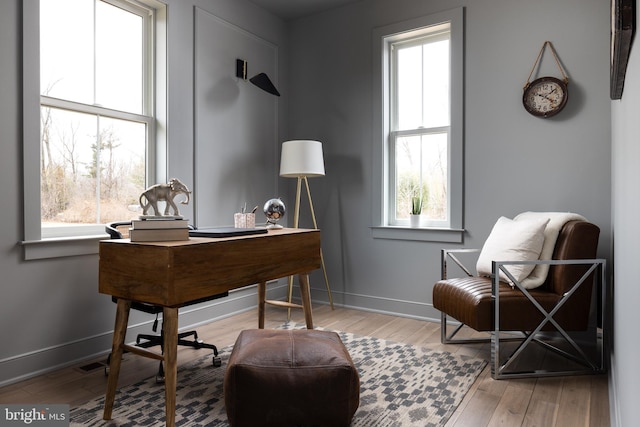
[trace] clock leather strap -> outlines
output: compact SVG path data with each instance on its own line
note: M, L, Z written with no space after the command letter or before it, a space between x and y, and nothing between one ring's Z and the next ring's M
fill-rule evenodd
M535 62L534 63L528 78L524 86L524 90L529 86L531 77L536 67L540 60L547 45L549 46L552 53L560 71L562 75L564 83L568 84L569 80L561 64L554 48L550 41L545 41L541 49Z

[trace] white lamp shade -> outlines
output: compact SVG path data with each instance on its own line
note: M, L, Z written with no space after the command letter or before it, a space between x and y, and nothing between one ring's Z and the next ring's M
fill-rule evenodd
M280 176L285 177L299 177L303 176L310 177L325 176L325 171L323 157L322 142L311 140L292 140L283 142L282 146L280 172Z

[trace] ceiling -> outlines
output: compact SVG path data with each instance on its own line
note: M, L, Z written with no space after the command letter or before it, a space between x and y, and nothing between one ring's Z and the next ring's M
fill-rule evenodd
M273 14L278 16L285 20L290 20L336 8L351 3L361 0L248 0Z

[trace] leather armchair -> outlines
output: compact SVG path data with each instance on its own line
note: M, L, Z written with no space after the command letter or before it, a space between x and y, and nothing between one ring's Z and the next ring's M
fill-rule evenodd
M605 260L595 258L600 228L586 221L568 221L561 229L555 244L552 260L544 261L494 261L492 277L473 276L458 258L456 253L473 251L468 249L442 251L442 278L433 287L433 306L441 312L441 339L443 343L491 342L491 365L493 378L533 377L585 373L599 373L604 371L603 348L604 330L596 328L603 322L592 318L604 315L604 297L595 298L594 288L604 293L605 273ZM512 276L513 286L499 279L499 270L509 275L507 266L519 263L549 263L549 272L543 285L535 289L526 289ZM531 343L536 343L570 361L558 368L539 365L528 366L519 359ZM458 339L454 338L464 325L477 331L490 332L490 339ZM457 278L447 278L447 261L453 261L466 273L467 277ZM448 316L460 322L452 334L447 334ZM515 351L504 344L509 341L518 341ZM600 310L595 309L597 299L602 305Z

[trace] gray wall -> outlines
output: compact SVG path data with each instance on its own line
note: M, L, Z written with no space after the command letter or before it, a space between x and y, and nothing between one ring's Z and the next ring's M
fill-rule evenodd
M640 170L638 163L640 155L640 56L637 33L632 50L626 77L622 100L612 102L612 182L614 251L615 255L614 274L615 279L614 296L614 343L611 356L612 372L610 376L614 393L615 410L613 414L617 423L611 425L628 426L637 425L640 414L637 396L640 396L640 369L637 362L640 349L637 327L640 322L640 288L638 284L638 243L640 232L637 223L640 206ZM640 9L636 21L640 18Z
M609 10L607 2L597 0L529 1L496 0L452 1L371 0L296 21L291 25L291 108L288 112L291 138L316 138L324 142L327 176L310 180L323 237L323 244L334 300L349 305L436 319L440 315L431 307L431 286L439 277L439 252L443 243L372 239L372 166L373 147L381 142L372 133L373 102L372 59L373 28L464 5L466 13L465 98L465 247L481 247L499 215L511 217L525 210L579 212L601 227L600 256L609 257L611 244L610 193L610 104L608 92L609 68ZM522 106L522 89L544 40L551 40L570 78L568 107L555 118L541 119L527 114ZM550 50L546 51L539 76L560 75ZM312 283L315 299L326 299L319 276Z

